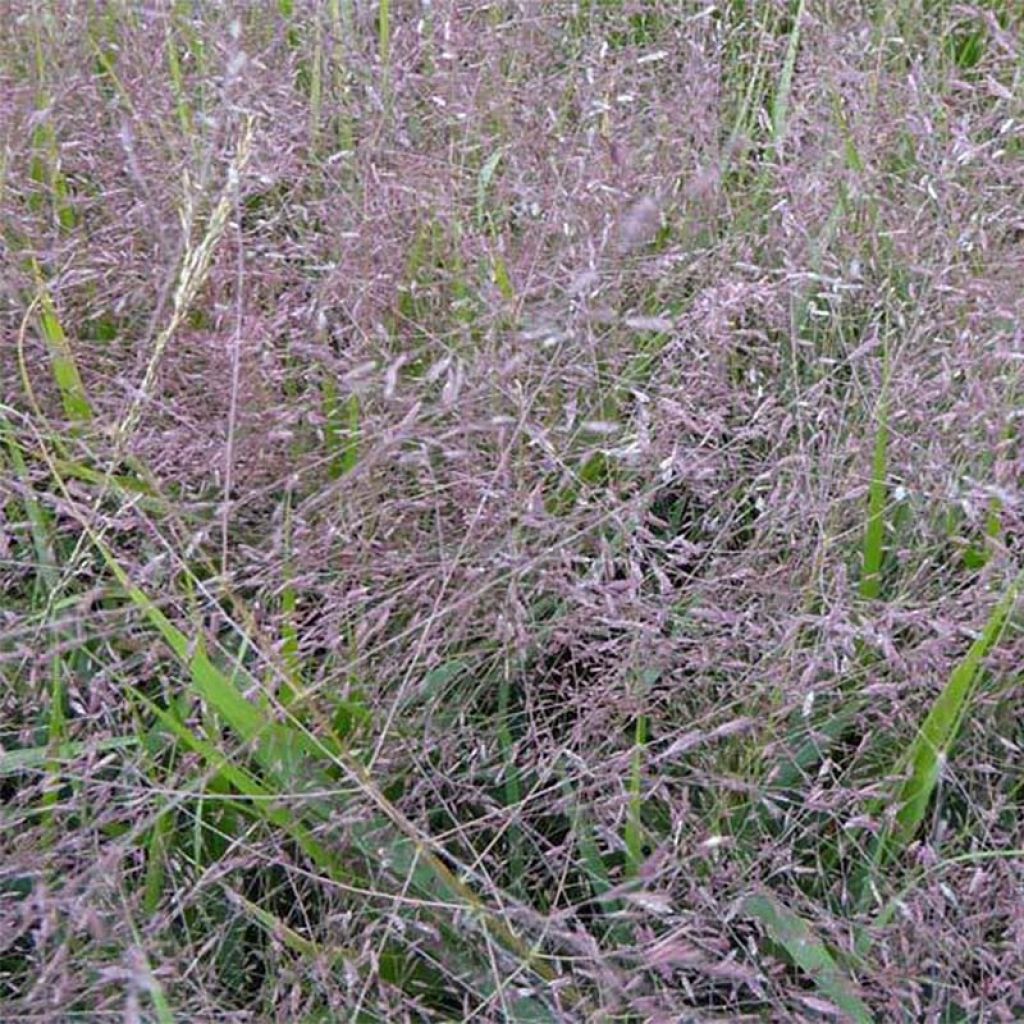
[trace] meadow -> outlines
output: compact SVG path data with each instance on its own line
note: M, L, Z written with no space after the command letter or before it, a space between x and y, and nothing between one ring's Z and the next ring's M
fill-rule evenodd
M194 0L9 0L0 19L0 1014L2 1022L697 1024L704 1022L1007 1022L1024 1020L1024 635L1021 604L1024 452L1024 9L1017 2L929 0L279 0L223 4Z

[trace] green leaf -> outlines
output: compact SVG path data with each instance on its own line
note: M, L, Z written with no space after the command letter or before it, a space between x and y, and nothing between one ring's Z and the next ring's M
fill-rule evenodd
M864 537L863 561L859 589L861 597L868 600L879 598L881 590L881 571L884 554L884 548L887 464L888 430L887 414L883 399L876 433L872 464L872 474L869 490L868 515Z
M491 181L503 156L503 150L499 149L490 155L483 165L477 177L477 188L476 217L478 226L482 227L486 226L487 218L487 195Z
M104 752L129 748L140 744L136 736L122 736L93 741L68 742L55 746L46 746L18 749L0 752L0 776L8 775L39 768L65 761L72 761L90 752Z
M982 661L998 642L1008 619L1017 604L1021 575L1007 590L990 614L983 630L951 673L949 679L935 700L907 754L894 771L902 775L909 766L909 773L896 794L897 813L894 824L878 838L871 865L876 868L888 858L896 854L913 840L925 816L929 802L941 776L943 766L970 706ZM872 813L878 817L885 812L885 803L877 803Z
M269 789L244 769L233 763L227 754L218 747L196 734L174 716L132 688L132 695L173 735L196 753L203 757L215 772L241 796L237 804L251 816L261 818L290 835L317 866L326 871L336 880L345 880L351 877L329 851L313 838L311 833L298 816L302 803L294 806L285 799L288 794Z
M37 296L40 309L39 319L40 329L49 351L52 374L57 385L66 416L72 422L81 424L91 421L93 413L75 361L74 354L61 324L37 262L33 258L30 262L36 280Z
M788 110L797 55L799 51L801 28L805 7L805 0L799 0L793 20L785 58L779 82L774 97L772 107L772 134L777 147L784 141L787 129Z
M778 901L769 892L748 896L742 903L742 911L761 922L772 939L785 950L795 965L809 975L819 992L843 1011L858 1024L872 1024L874 1017L859 997L852 981L844 975L823 943L805 921Z

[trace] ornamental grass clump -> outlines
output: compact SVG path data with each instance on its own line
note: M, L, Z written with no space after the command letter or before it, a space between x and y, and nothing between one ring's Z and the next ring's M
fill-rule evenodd
M356 1022L1007 1021L1023 1019L1020 534L1022 31L1015 9L927 3L559 4L319 0L261 5L12 4L0 31L0 1020Z

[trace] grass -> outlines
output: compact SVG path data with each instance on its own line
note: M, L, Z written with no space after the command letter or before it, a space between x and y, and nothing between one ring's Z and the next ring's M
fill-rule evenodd
M349 1022L966 1021L1020 1019L1021 752L1020 229L1024 24L1013 5L752 3L277 3L232 10L170 1L152 7L15 4L0 28L0 229L6 270L0 296L0 1019Z

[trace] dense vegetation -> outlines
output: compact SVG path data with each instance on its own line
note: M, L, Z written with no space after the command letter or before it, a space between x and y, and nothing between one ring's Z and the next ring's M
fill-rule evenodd
M2 1021L567 1022L827 1021L966 1022L1024 1020L1024 744L1020 567L1024 331L1024 8L930 0L555 0L319 0L254 3L14 1L0 20L0 1013Z

